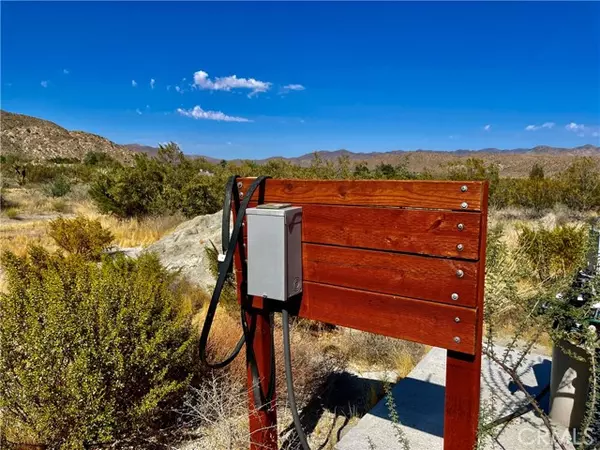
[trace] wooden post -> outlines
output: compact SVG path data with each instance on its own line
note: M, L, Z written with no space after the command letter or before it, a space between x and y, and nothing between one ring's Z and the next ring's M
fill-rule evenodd
M444 426L444 450L472 450L476 447L479 418L482 345L485 271L488 203L488 183L483 183L481 207L481 227L479 239L479 268L477 280L477 319L475 353L471 355L448 350L447 354L446 369L445 403Z
M247 361L248 369L248 390L250 438L250 450L278 450L277 436L276 397L274 393L271 403L267 405L255 405L253 393L253 383L251 371ZM256 320L255 330L252 343L245 343L251 345L255 356L260 376L260 381L263 392L267 394L271 370L271 347L272 331L269 313L263 310L258 311L254 310L252 314L248 313L247 318L249 326Z

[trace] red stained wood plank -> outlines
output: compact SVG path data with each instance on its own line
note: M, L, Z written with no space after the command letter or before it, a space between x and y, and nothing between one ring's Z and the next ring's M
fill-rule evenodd
M470 354L474 353L477 316L477 311L474 309L416 300L402 297L331 286L310 282L304 283L299 316L310 319L417 342ZM454 341L457 336L461 341Z
M311 244L303 244L303 280L339 286L452 304L472 307L476 306L478 263L474 262L359 249ZM464 274L461 279L456 276L460 269ZM459 295L457 300L452 299L453 292Z
M367 180L306 180L284 179L267 179L264 184L264 188L256 192L253 198L257 199L264 194L264 202L279 202L374 206L385 206L408 207L472 211L479 211L481 206L483 182L425 181ZM253 178L241 178L242 186L240 190L243 194L244 188L251 184ZM467 190L463 191L463 185Z
M315 243L393 251L477 260L479 251L480 214L442 211L344 206L303 205L303 241Z

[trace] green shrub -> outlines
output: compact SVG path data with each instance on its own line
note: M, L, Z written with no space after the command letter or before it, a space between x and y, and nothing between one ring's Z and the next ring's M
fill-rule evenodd
M73 219L67 219L59 218L50 222L48 234L56 243L59 247L68 252L74 254L79 255L88 260L99 260L103 253L109 246L113 239L113 235L107 230L102 227L99 221L87 219L83 217L78 217Z
M19 213L19 209L15 207L9 207L3 210L6 217L12 220L14 220L18 219Z
M582 211L600 208L600 163L596 160L590 157L577 158L559 177L562 183L561 192L562 202L571 208Z
M519 231L518 242L519 247L531 265L536 276L542 281L567 277L584 264L587 247L588 233L586 228L579 226L561 225L550 230L542 228L534 229L527 226L521 226Z
M63 176L59 176L53 181L49 185L47 189L49 195L54 198L66 196L71 191L71 185L67 179Z
M123 257L104 258L100 265L76 254L64 255L33 247L23 258L6 251L2 256L2 266L7 280L6 291L0 295L0 403L4 425L0 428L11 441L47 444L51 448L78 449L106 446L119 440L136 449L135 439L169 425L170 414L187 386L194 369L193 342L190 315L181 309L182 295L174 286L174 277L165 270L154 255L144 255L136 260Z
M94 167L104 167L112 165L115 163L115 159L105 152L91 151L85 154L85 156L83 161L84 165Z

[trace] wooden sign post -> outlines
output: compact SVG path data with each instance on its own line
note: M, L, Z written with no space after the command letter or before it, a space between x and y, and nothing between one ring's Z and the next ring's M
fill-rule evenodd
M302 244L303 274L303 293L296 301L296 314L301 317L447 349L444 433L444 450L471 450L476 443L479 409L488 188L487 182L411 181L341 181L268 179L251 200L251 204L281 202L303 207ZM253 297L251 318L257 323L252 344L265 391L271 369L271 340L270 305L263 304L263 298ZM268 407L250 411L251 450L277 450L275 398ZM243 242L240 238L235 261L239 293L243 289L240 258L245 258ZM239 179L240 197L253 180Z

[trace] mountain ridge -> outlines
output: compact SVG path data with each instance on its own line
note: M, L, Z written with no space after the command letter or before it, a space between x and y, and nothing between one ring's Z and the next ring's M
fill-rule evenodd
M459 149L451 151L418 149L414 150L395 150L384 152L353 152L346 149L313 151L294 157L273 156L268 158L251 160L258 164L265 164L274 160L283 160L302 166L310 165L316 153L323 161L336 161L341 157L347 157L352 163L364 162L371 167L380 164L406 164L409 170L418 171L429 170L435 173L436 169L453 162L458 162L470 157L477 157L498 164L501 174L511 176L525 176L534 163L541 163L546 169L548 174L560 171L576 156L589 156L600 159L600 147L590 144L570 148L541 145L530 148L501 149L495 148L473 149ZM159 148L140 144L118 144L98 135L81 131L70 131L51 121L26 115L0 110L0 132L2 153L17 153L32 159L45 160L56 157L66 157L82 159L88 151L103 151L122 161L130 161L135 153L144 153L155 157ZM220 159L199 155L185 155L192 158L204 158L211 163L218 163ZM242 159L232 159L233 163Z

